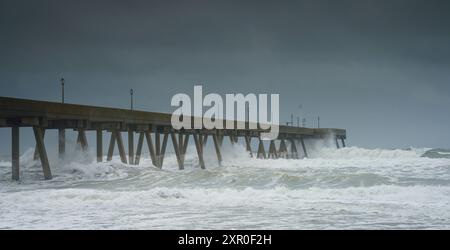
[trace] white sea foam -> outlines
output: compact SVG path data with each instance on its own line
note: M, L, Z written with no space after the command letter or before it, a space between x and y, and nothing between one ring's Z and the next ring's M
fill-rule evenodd
M450 228L450 163L450 159L425 157L427 149L387 150L350 147L337 150L330 146L316 145L310 148L310 158L298 160L291 159L263 160L250 158L242 146L226 147L223 152L224 162L219 167L213 149L205 149L207 169L202 171L198 166L195 150L189 148L184 172L178 169L175 157L168 153L162 170L153 167L149 158L145 156L138 167L120 163L119 157L114 157L112 162L96 163L93 156L73 152L64 162L51 158L54 180L43 181L41 166L33 158L33 150L26 151L21 157L21 183L10 181L10 163L6 161L0 162L0 228L99 229L137 228L142 229L276 229L339 228Z

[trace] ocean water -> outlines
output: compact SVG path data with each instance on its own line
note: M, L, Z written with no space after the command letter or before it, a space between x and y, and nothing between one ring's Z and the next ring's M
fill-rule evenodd
M291 159L263 160L250 158L242 146L224 147L222 167L217 165L212 146L205 149L207 169L202 171L197 165L196 155L191 146L187 154L185 170L179 172L174 155L167 154L162 170L152 166L149 158L144 156L139 166L122 164L117 156L109 163L96 163L92 154L73 152L63 161L51 159L54 178L44 182L40 165L32 160L33 149L26 151L21 157L21 182L11 181L11 167L7 157L0 162L0 229L450 229L450 150L413 148L407 149L369 149L350 147L338 149L324 145L312 148L308 159L295 160Z

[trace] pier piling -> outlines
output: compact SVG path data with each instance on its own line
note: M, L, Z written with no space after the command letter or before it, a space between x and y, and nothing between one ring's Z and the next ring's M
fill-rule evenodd
M65 134L66 136L65 130L64 128L60 128L59 130L58 128L58 154L60 159L63 159L65 155L65 141L66 143Z
M103 134L101 129L97 129L96 131L96 135L97 153L97 162L102 162L103 160Z
M156 157L155 148L152 139L151 133L150 131L146 131L145 134L146 139L150 154L153 166L157 166Z
M267 159L266 154L264 146L263 140L259 139L258 151L257 156L258 158L263 159Z
M175 153L178 165L180 170L184 169L183 161L182 161L180 149L179 144L175 135L172 131L170 134L172 141L173 146Z
M302 139L301 137L300 140L302 147L304 155L304 157L308 158L308 155L304 141L303 137Z
M20 137L19 135L20 131L19 127L12 127L12 179L15 180L19 180L20 171L19 170L19 165L20 149L20 145L19 140L20 142Z
M222 157L220 149L221 146L220 145L218 137L215 133L213 136L213 140L216 153L218 161L219 166L221 165L222 161Z
M295 142L296 141L292 139L291 142L291 158L295 159L299 159L299 157L297 149Z
M135 157L134 162L135 165L139 165L142 151L143 144L144 138L144 132L140 132L139 135L137 148Z
M78 132L77 143L80 148L81 146L82 151L87 151L88 147L88 144L86 134L84 129L79 129Z
M128 133L128 154L129 152L128 163L131 165L135 164L134 163L134 132L133 130L129 130Z
M111 161L113 156L115 144L116 144L116 136L115 138L116 134L112 131L111 130L111 134L109 146L107 158L107 161Z
M281 139L278 153L278 157L283 158L288 158L288 153L285 141L284 139Z
M194 133L193 135L194 141L196 148L198 156L199 162L201 168L204 169L206 168L205 165L203 157L203 151L202 146L200 142L198 133Z
M245 137L246 149L248 153L249 151L250 157L253 157L253 155L251 147L251 137L246 135Z
M268 158L271 159L278 159L278 156L275 143L274 140L271 140L269 146L269 151Z
M36 144L35 148L34 155L33 159L36 161L39 160L39 154L38 149ZM43 140L45 137L45 131L47 130L43 129L42 134Z

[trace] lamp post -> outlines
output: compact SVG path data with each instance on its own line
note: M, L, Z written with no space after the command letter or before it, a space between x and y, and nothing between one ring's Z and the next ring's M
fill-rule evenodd
M133 97L134 91L131 87L130 92L130 107L133 112Z
M66 149L65 136L65 129L63 128L59 128L58 131L58 148L59 158L62 159L64 158ZM65 85L65 80L63 77L60 79L61 83L61 99L63 105L65 102L65 93L64 89Z
M301 104L298 106L299 110L299 116L297 118L297 124L299 128L300 126L300 119L302 116L302 111L303 105ZM304 125L303 126L304 128Z
M62 103L64 104L65 100L64 93L65 95L64 90L64 86L65 82L64 78L61 78L61 84L62 98Z

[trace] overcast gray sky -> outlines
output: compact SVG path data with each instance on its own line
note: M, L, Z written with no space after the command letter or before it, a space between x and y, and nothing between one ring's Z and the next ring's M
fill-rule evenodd
M173 95L180 92L192 93L194 84L204 84L204 92L227 93L280 93L281 121L290 120L290 113L307 117L307 126L316 126L316 116L320 114L322 127L347 128L348 144L369 147L439 147L450 148L450 1L404 1L371 1L171 1L41 1L0 0L0 96L27 98L55 101L59 100L59 77L66 78L66 102L115 107L128 107L128 91L130 87L136 89L136 109L171 112L170 101ZM10 140L10 130L0 129L0 140ZM2 143L2 149L9 149L9 143Z

